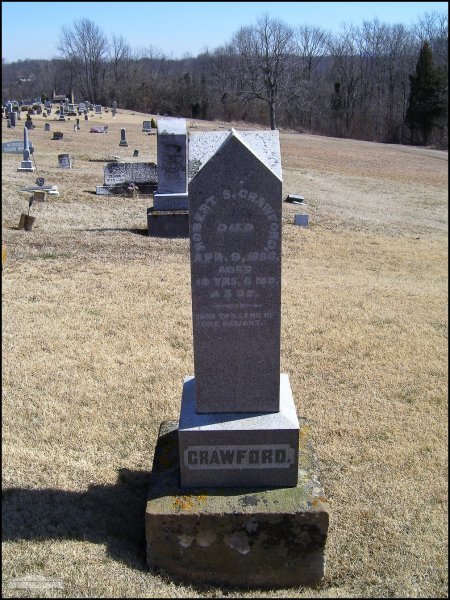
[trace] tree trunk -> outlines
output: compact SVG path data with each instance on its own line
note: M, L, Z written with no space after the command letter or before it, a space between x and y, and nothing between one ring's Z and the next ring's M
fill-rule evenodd
M271 130L275 130L276 128L276 119L275 112L276 114L274 102L269 101L269 106L270 122Z

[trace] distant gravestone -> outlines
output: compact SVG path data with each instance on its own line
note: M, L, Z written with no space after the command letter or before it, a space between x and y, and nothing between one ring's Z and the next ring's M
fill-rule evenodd
M302 226L307 227L308 225L309 220L309 216L304 214L296 214L294 218L294 224L298 226Z
M53 134L53 140L58 140L63 139L63 134L64 133L55 131Z
M62 104L60 107L59 120L61 121L65 121L65 118L64 107Z
M99 126L91 127L90 132L91 133L107 133L108 131L108 125L104 125L106 126Z
M44 131L50 131L51 128L50 123L48 123L48 122L44 124Z
M84 117L85 121L88 121L88 114L85 114Z
M100 105L95 105L95 113L98 114L102 114L102 106Z
M126 130L123 128L121 128L121 138L119 144L119 146L123 146L128 147L128 143L126 139Z
M10 114L9 112L9 118L11 123L11 127L15 127L16 125L16 114L13 110Z
M139 152L136 148L133 153L133 157L138 157L139 153Z
M158 191L154 195L154 209L158 211L188 210L187 173L187 136L185 119L179 118L159 118L157 125L157 153L158 175Z
M115 118L116 114L116 109L114 108L113 107L111 111L112 115L112 118Z
M59 154L58 157L58 167L68 169L72 168L73 164L73 160L69 154Z
M35 171L35 168L31 159L31 155L29 142L28 135L28 131L27 127L24 127L24 132L23 155L23 159L21 162L20 167L17 168L17 171L27 172L30 171Z
M143 121L142 130L142 132L150 133L152 130L151 121Z
M103 195L115 195L126 194L130 184L138 185L139 189L142 193L150 193L155 190L157 182L157 166L153 163L143 163L136 162L132 163L108 163L104 168L104 184L101 186L96 186L96 194Z

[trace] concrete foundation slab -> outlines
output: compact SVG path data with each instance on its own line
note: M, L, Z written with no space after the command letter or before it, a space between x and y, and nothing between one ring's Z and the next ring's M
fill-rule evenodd
M147 216L148 236L173 238L176 237L189 237L189 215L188 211L158 211L151 207L147 209Z
M318 470L309 427L306 419L300 419L298 474L298 486L287 488L217 488L207 487L186 490L180 486L179 472L178 421L166 421L161 424L155 452L146 512L147 563L151 569L161 570L179 580L229 586L273 588L315 584L324 577L325 561L325 549L329 520L329 509L318 476Z

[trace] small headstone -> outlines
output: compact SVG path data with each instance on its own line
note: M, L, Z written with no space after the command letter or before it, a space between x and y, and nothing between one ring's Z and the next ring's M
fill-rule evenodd
M115 118L116 114L116 109L114 108L113 107L111 111L112 115L112 118Z
M11 121L9 117L7 120L7 128L11 128Z
M37 202L42 202L46 201L47 197L47 192L45 191L34 191L33 195L34 197L34 201Z
M100 105L95 105L95 113L98 114L102 114L102 106Z
M37 178L35 182L36 184L37 185L41 187L44 185L45 181L46 180L42 177L38 177L40 178Z
M16 125L16 112L12 111L13 112L9 113L9 118L11 123L11 127L15 127Z
M308 226L308 223L309 219L308 215L302 214L296 214L294 220L294 224L300 226Z
M56 132L56 130L53 134L53 140L58 140L63 139L63 133L61 132Z
M88 121L88 114L85 114L84 117L85 121Z
M51 128L50 123L46 122L44 125L44 131L50 131Z
M148 133L152 131L151 121L143 121L142 130L142 132L144 132Z
M72 168L73 164L73 160L69 154L59 154L58 157L58 165L60 168L64 168L68 169Z
M133 157L138 157L139 153L138 149L135 149L133 153Z
M104 126L99 126L91 127L90 132L91 133L107 133L108 131L108 126L106 125Z
M128 145L128 143L126 139L126 130L123 128L121 128L121 138L119 144L119 146L123 146L127 147Z
M65 121L64 107L65 106L61 105L59 115L59 120L61 121Z

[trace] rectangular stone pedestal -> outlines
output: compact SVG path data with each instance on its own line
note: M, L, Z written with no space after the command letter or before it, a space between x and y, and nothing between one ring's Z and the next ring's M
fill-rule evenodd
M151 207L147 209L147 218L148 236L173 238L174 237L189 237L189 215L188 211L158 211Z
M216 486L224 487L237 486L295 486L297 482L297 472L299 424L287 373L280 375L279 412L269 413L197 413L195 399L195 377L187 377L184 382L178 434L179 438L181 487Z
M153 196L154 203L153 204L154 209L160 211L169 210L167 211L182 210L188 210L188 193L159 193L155 192Z
M207 487L186 490L180 487L177 421L165 421L161 425L155 452L146 512L147 560L149 567L188 582L200 582L225 586L256 587L286 587L315 584L324 576L325 550L329 519L329 509L320 483L309 427L305 419L300 419L300 439L297 486L288 488L221 488Z

